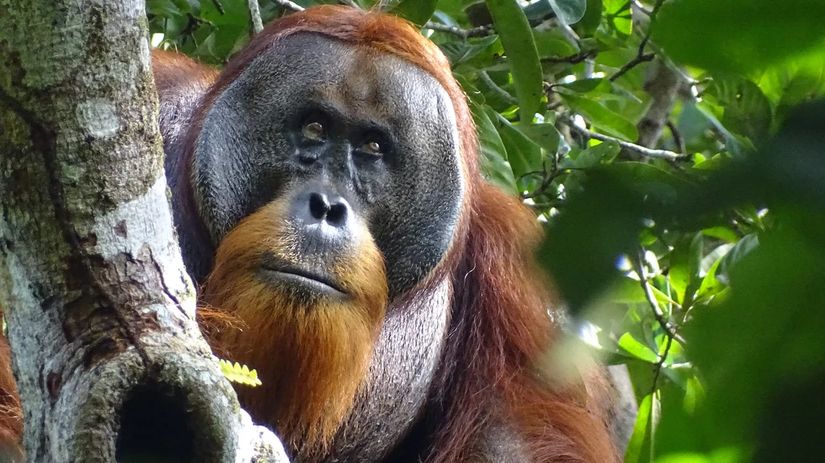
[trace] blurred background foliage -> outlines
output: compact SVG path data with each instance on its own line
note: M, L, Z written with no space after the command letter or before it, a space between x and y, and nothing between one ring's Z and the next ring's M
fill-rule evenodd
M569 329L610 363L628 366L638 403L638 415L624 460L630 462L823 461L825 450L825 192L825 104L816 101L825 94L825 2L818 0L534 0L433 0L359 1L259 0L264 23L297 8L327 2L379 8L408 18L443 49L469 98L478 128L486 176L493 182L524 199L547 225L548 236L539 257L552 273L573 317ZM176 49L219 67L249 40L251 25L248 0L147 0L153 46Z

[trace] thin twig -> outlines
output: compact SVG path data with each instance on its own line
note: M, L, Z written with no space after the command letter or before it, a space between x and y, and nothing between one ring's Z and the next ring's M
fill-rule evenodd
M654 367L654 374L651 389L651 395L656 392L657 388L657 384L660 376L661 371L665 363L673 342L674 338L668 335L667 338L664 351L663 351Z
M452 34L464 39L472 37L481 37L491 35L493 31L490 26L481 26L469 29L465 29L454 26L450 26L433 22L427 22L424 27L431 30L441 32Z
M646 31L642 39L638 48L637 55L630 61L623 66L615 73L608 78L613 82L639 64L653 60L655 56L652 52L647 54L645 50L650 39L650 36L654 22L658 12L664 1L665 0L657 0L649 16L650 20Z
M561 115L559 119L572 130L584 136L605 142L614 142L624 149L628 151L643 157L669 160L673 161L687 158L688 154L678 153L667 150L649 148L613 137L601 134L588 130L577 125L570 119Z
M591 49L589 50L585 50L575 54L570 55L563 57L550 57L542 58L540 62L547 63L566 63L575 64L583 61L589 58L595 57L599 50Z
M224 15L225 13L225 8L221 2L220 0L212 0L212 2L215 7L218 11L220 15Z
M297 12L302 11L305 9L303 7L289 0L271 0L276 4L281 7L287 9Z
M338 3L341 4L349 6L355 8L361 9L361 7L353 0L339 0Z
M666 123L666 125L670 131L675 144L677 147L679 153L686 153L686 148L684 140L680 132L676 126L672 121L668 120Z
M259 33L263 30L263 26L260 9L259 5L258 0L248 0L248 7L250 14L251 25L251 29L252 35Z
M628 72L636 66L644 62L652 61L656 56L652 53L642 53L636 55L633 59L624 65L615 73L609 77L609 81L615 81L620 77Z
M681 345L686 345L684 338L676 332L676 328L672 323L665 319L664 315L660 308L644 271L644 250L639 250L639 255L636 261L636 271L638 274L641 285L648 303L651 307L654 316L657 321L668 337L677 340Z
M536 189L529 193L522 194L522 199L532 199L544 194L551 185L553 181L565 173L565 171L558 168L558 160L555 155L553 157L552 166L548 170L547 161L543 162L542 171L537 171L529 172L521 176L519 180L529 175L541 175L542 183Z

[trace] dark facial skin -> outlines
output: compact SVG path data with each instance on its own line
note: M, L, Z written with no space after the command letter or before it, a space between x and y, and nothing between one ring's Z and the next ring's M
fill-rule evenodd
M353 214L365 221L386 262L390 297L395 297L416 285L440 262L450 245L457 223L464 190L459 165L458 138L453 107L445 91L432 76L402 59L362 47L356 47L315 33L298 33L281 40L250 64L216 99L206 115L196 146L193 175L196 203L214 244L243 218L284 193L299 191L295 198L310 198L314 192L330 199L331 217L341 227L332 227L317 250L334 255L349 245L346 226L340 224L338 203L345 205L345 214ZM307 211L323 209L316 199L295 205L295 220L304 220Z

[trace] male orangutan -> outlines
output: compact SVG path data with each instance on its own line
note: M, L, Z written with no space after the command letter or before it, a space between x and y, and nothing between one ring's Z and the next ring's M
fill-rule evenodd
M439 49L410 24L392 16L340 6L323 6L292 14L268 26L220 74L179 55L157 51L152 58L161 104L160 123L165 143L166 169L181 246L189 272L201 284L202 322L213 347L225 357L259 369L263 387L238 387L241 402L257 422L273 426L296 461L389 462L613 462L618 460L607 429L604 396L597 372L585 371L574 383L557 380L540 363L556 334L546 285L530 261L540 235L534 215L518 201L485 182L480 174L475 128L464 96ZM230 325L215 322L229 317L237 322Z

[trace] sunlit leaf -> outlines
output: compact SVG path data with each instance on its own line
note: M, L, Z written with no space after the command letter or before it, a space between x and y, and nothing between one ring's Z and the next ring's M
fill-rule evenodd
M624 350L638 359L653 363L657 362L659 359L657 354L652 350L634 337L629 333L625 333L619 338L618 345Z

